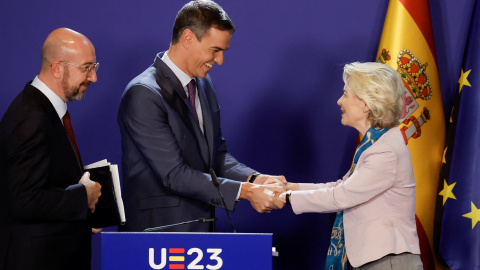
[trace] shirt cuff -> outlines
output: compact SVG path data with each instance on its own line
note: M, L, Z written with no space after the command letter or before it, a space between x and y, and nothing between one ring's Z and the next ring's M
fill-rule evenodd
M242 185L246 182L241 182L241 184L240 184L238 192L236 197L236 201L239 201L239 198L241 193Z

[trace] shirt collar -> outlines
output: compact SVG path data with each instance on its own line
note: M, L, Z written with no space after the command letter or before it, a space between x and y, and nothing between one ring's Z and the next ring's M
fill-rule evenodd
M175 65L168 56L168 51L166 51L163 55L161 59L172 71L175 75L180 81L185 90L187 85L193 78L192 78ZM188 97L188 92L187 95Z
M32 81L31 85L38 89L39 90L47 97L54 107L60 119L62 119L65 114L67 110L67 104L44 83L36 76L34 80Z

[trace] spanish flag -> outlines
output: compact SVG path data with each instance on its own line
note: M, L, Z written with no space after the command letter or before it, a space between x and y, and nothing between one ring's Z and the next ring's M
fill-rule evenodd
M405 103L399 126L412 157L416 186L416 207L417 229L419 235L422 261L425 269L441 269L440 265L434 257L433 246L433 238L435 207L438 181L441 168L445 137L445 123L441 92L436 62L434 43L428 0L390 0L377 55L377 61L385 63L396 69L403 79L407 90L404 94Z

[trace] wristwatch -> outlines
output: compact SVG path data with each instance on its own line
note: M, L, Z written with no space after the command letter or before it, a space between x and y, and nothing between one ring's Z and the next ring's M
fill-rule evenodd
M292 190L289 190L285 192L280 194L279 197L280 201L281 201L286 204L291 205L290 200L290 196L292 192Z
M292 192L292 190L289 190L284 193L286 193L286 197L285 198L286 204L291 205L290 197Z
M249 183L253 183L257 176L261 175L260 174L259 172L254 172L256 173L253 173L248 181Z

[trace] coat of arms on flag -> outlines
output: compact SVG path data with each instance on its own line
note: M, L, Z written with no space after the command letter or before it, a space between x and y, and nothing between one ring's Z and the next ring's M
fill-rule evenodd
M418 118L412 115L420 106L416 99L429 100L432 96L432 89L427 71L428 63L422 64L421 60L415 57L415 56L409 49L404 49L398 53L397 67L397 71L401 76L404 82L406 89L403 96L404 102L404 106L400 121L402 124L400 128L404 137L405 143L408 144L408 140L411 138L417 139L421 134L421 126L430 120L430 112L426 106L424 106ZM387 61L391 60L391 57L386 49L382 49L377 61L387 64Z

